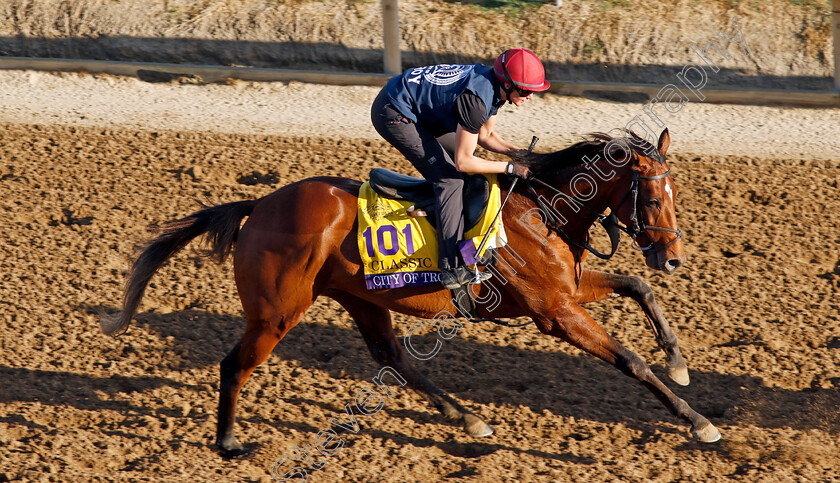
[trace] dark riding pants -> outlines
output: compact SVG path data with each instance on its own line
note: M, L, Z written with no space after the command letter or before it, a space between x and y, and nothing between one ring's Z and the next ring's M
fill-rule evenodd
M461 240L464 228L463 211L463 195L464 179L463 174L456 169L454 163L455 133L448 133L437 136L422 125L410 121L392 107L384 90L379 93L372 106L371 119L377 132L411 162L424 178L432 183L436 199L437 221L437 232L440 256L439 268L453 268L458 266L457 242Z

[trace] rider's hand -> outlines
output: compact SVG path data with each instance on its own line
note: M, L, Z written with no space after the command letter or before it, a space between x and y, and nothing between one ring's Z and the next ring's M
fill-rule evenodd
M528 166L520 162L508 162L505 173L511 176L526 180L531 178L532 174Z
M515 162L522 162L528 154L530 154L528 150L526 149L518 149L507 155Z

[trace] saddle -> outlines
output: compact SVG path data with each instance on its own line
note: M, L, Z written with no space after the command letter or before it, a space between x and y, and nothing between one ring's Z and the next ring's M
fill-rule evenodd
M373 168L370 173L370 186L377 194L390 199L410 201L415 205L408 211L421 212L414 216L424 216L423 212L432 226L437 226L435 207L435 201L432 183L427 180L401 174L382 168ZM485 213L490 193L490 188L486 177L479 174L466 174L463 192L464 214L464 232L468 231L480 222Z

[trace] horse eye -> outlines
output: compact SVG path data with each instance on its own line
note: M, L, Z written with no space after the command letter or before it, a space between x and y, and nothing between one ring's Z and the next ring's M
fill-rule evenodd
M654 198L648 201L648 205L654 208L661 208L662 203L660 198Z

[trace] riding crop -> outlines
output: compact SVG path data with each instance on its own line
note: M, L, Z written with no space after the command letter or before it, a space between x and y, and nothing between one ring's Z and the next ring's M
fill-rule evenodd
M509 190L501 204L501 205L490 226L494 226L500 216L505 205L509 197L513 191L519 179L515 177ZM489 237L490 232L489 230L484 236L478 248L476 253L480 255ZM530 154L539 138L537 136L533 136L527 152ZM477 274L477 262L474 267ZM476 273L476 280L478 280L478 276Z

